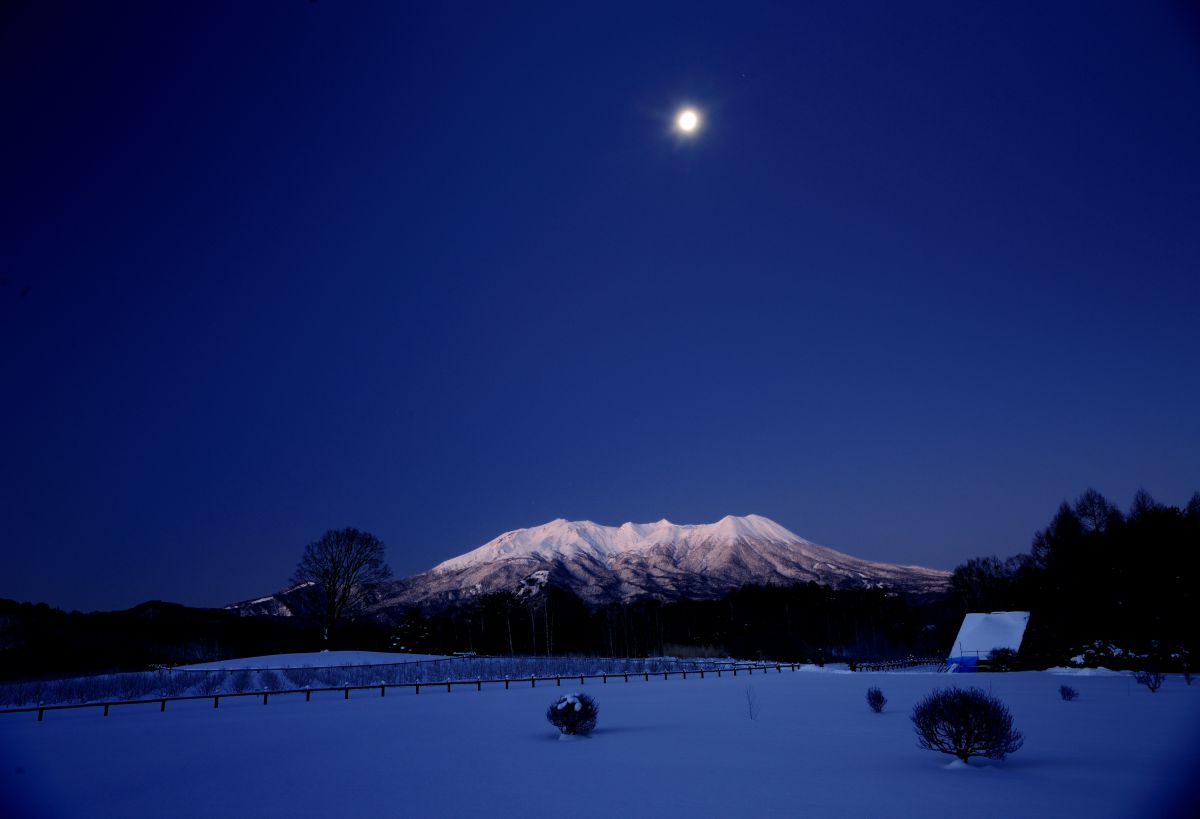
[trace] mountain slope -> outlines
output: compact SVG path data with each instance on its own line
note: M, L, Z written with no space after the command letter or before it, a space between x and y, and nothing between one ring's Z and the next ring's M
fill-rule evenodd
M544 525L507 532L474 550L440 563L430 571L390 583L382 589L371 608L379 610L408 606L435 607L499 590L531 595L546 582L569 588L591 605L638 598L685 599L712 598L749 583L782 585L810 581L834 587L881 587L916 596L940 593L948 587L949 571L865 561L807 541L765 517L750 515L742 517L728 516L713 524L681 525L664 520L644 524L626 523L613 528L588 521L555 520ZM245 613L283 613L288 610L285 594L232 606Z

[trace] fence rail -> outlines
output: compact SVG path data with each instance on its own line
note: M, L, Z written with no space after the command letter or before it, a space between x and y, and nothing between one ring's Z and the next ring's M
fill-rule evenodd
M164 713L168 702L212 700L214 709L219 708L221 699L253 697L262 699L263 706L269 704L271 697L304 694L306 701L311 701L313 693L341 692L347 701L352 691L378 691L383 698L389 689L413 689L415 695L421 695L421 688L437 690L444 686L448 694L455 688L472 687L481 692L484 685L495 686L503 685L509 691L512 685L529 683L535 689L538 682L555 682L556 686L561 686L564 679L570 682L577 678L582 685L587 680L600 680L602 684L608 684L610 680L622 680L627 683L633 678L641 677L647 682L660 676L666 681L675 676L686 680L689 673L702 679L707 675L721 677L726 673L736 677L740 671L752 676L755 672L767 673L772 670L781 673L786 667L794 672L799 664L732 664L707 668L673 670L654 672L648 671L569 675L534 676L517 678L454 680L439 682L404 683L307 688L216 694L205 694L55 705L43 705L0 710L0 714L36 713L38 721L43 721L46 712L92 708L102 709L103 715L107 717L111 709L118 706L158 704Z
M875 662L860 662L856 664L856 669L863 672L882 671L892 671L923 666L936 666L940 672L945 668L945 659L938 657L909 657L902 660Z

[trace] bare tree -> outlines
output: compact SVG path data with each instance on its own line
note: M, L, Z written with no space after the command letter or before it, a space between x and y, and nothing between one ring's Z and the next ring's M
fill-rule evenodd
M1152 669L1135 673L1134 678L1135 682L1148 688L1151 693L1155 693L1161 686L1165 679L1165 675L1158 671Z
M1014 729L1011 715L1006 706L980 689L972 687L967 689L951 688L935 691L915 706L911 718L918 737L918 747L955 756L965 763L974 755L1001 760L1023 746L1022 734Z
M752 685L747 685L745 689L745 697L747 712L747 716L752 720L756 720L760 712L759 702L757 693Z
M328 641L332 630L342 617L359 610L370 592L393 575L384 560L384 544L375 535L352 528L326 531L318 540L308 544L291 580L296 586L306 585L308 590L307 597L314 617L322 626L324 640Z
M1113 526L1121 522L1122 516L1118 508L1111 503L1101 494L1093 488L1088 488L1075 502L1074 510L1087 532L1103 533Z

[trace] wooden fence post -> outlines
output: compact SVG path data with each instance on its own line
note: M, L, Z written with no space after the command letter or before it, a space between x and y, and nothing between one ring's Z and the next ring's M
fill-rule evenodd
M418 683L416 684L415 685L415 692L418 696L420 692L420 684Z
M452 684L451 682L447 682L447 693L451 693L451 688Z
M39 721L43 721L44 715L44 709L39 707L38 711L38 715L37 720Z
M306 693L306 702L310 702L311 700L311 690L308 690L304 693Z
M536 688L536 678L532 677L530 678L531 684L531 688Z
M219 706L219 696L215 695L214 698L214 706L213 704L214 709L218 708Z
M556 685L561 686L561 677L556 677Z
M506 677L505 682L505 690L509 690L509 681Z
M268 693L264 691L263 696L263 705L267 705L268 703Z
M579 676L579 684L582 685L583 685L583 676L581 673Z
M165 712L166 704L167 700L163 699L160 703L160 712Z
M385 684L380 686L381 697L385 697L386 693L386 688Z
M607 683L607 675L603 673L602 678L602 683L605 684Z
M344 688L344 699L348 701L349 691L349 687Z
M629 677L628 673L625 673L624 675L624 679L625 683L628 683L629 681Z
M109 704L105 703L103 707L103 716L106 716L105 717L109 716Z
M648 683L649 677L648 672L644 673L644 678Z
M481 691L481 680L477 680L477 691Z

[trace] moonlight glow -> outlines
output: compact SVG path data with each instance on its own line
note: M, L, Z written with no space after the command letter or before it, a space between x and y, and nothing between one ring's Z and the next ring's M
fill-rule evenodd
M678 129L685 134L690 134L695 132L698 128L700 124L700 118L698 113L693 109L688 108L680 111L676 118L676 124Z

